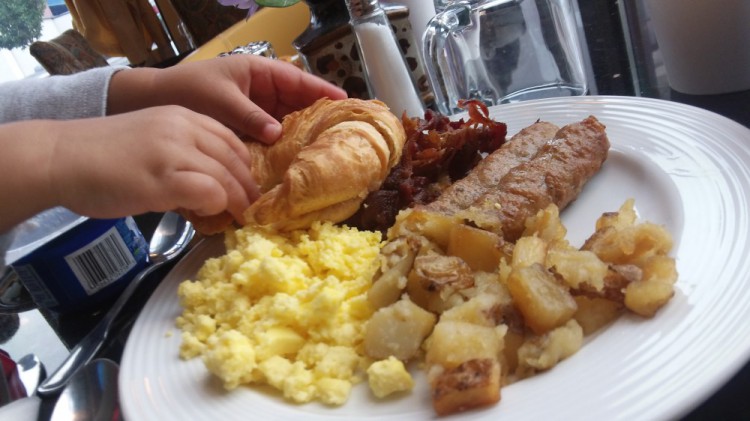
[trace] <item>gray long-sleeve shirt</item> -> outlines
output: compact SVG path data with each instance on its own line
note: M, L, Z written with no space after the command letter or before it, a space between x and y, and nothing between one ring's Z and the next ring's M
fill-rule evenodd
M65 76L52 76L41 79L28 79L0 84L0 123L36 119L55 119L60 120L103 116L106 112L106 103L108 86L112 75L123 67L108 66Z
M0 124L17 121L39 119L50 119L63 120L102 116L106 114L107 93L112 74L126 67L116 66L109 66L65 76L53 76L41 79L28 79L0 84ZM13 230L7 233L0 233L0 276L5 270L5 255L12 242Z

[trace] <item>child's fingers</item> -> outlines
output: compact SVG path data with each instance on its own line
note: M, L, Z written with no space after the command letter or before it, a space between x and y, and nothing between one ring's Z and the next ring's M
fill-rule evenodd
M229 132L224 134L229 137L224 139L207 136L201 136L196 140L198 150L207 157L221 165L228 174L221 174L218 172L221 168L214 167L213 174L217 177L225 178L230 177L226 181L221 183L225 186L229 186L232 181L236 181L242 191L244 196L250 201L254 201L259 197L260 193L257 185L251 174L247 161L241 159L230 144L231 140L236 138L233 133ZM243 144L242 149L250 156ZM196 157L196 165L200 162L198 157ZM201 171L200 166L194 169ZM229 194L234 194L231 190Z
M273 117L256 104L237 92L232 97L236 98L236 104L233 108L237 114L234 119L238 122L237 125L242 132L254 138L267 144L271 144L277 140L281 135L282 127L280 123Z
M206 216L218 214L226 210L237 220L244 224L242 213L248 207L250 203L238 183L230 178L228 172L224 171L224 177L206 172L190 171L181 171L173 174L164 185L166 191L162 192L172 204L171 208L183 208L191 210L200 215Z
M250 153L245 145L230 129L213 119L203 115L197 115L199 122L209 133L204 135L196 135L195 140L197 146L200 151L221 163L239 182L252 202L259 197L258 187L250 172Z
M210 132L222 139L246 165L250 165L250 154L245 145L235 134L232 130L212 118L202 115L196 116L201 120L201 124Z

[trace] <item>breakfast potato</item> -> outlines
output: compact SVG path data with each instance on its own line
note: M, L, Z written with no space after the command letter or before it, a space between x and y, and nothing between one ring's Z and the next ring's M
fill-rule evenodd
M513 268L518 268L528 266L535 264L544 264L546 258L548 243L539 237L531 236L529 237L522 237L517 240L513 249L511 264Z
M515 374L520 378L527 377L539 371L548 370L564 359L576 353L583 344L583 328L572 318L565 324L550 331L543 335L527 337L518 350L518 366Z
M504 255L503 248L504 242L502 238L494 233L466 225L454 225L450 231L447 252L448 255L460 257L475 271L493 272L497 270L500 260Z
M625 290L624 302L626 307L635 313L645 317L651 317L662 307L669 301L674 294L673 284L667 281L654 280L650 281L641 281L630 283Z
M383 245L379 253L380 265L380 272L383 273L387 271L400 262L410 254L411 254L420 249L419 244L415 244L415 241L409 237L399 237L390 240Z
M525 336L523 330L508 329L504 336L504 340L503 349L500 357L503 373L507 381L512 381L512 377L509 376L517 371L518 363L518 351L525 341Z
M413 251L409 251L406 256L399 261L375 280L367 294L368 300L375 310L393 304L399 299L402 294L407 282L406 276L411 269L416 255Z
M584 284L591 286L596 290L601 290L604 286L604 279L608 272L608 265L600 260L596 254L590 251L569 248L553 247L547 253L545 261L545 265L552 270L555 274L559 275L570 288L579 288Z
M446 415L498 402L500 398L500 388L502 384L501 368L499 362L494 359L486 358L484 359L473 359L465 362L456 367L442 371L431 378L431 386L433 407L438 415Z
M583 329L584 336L590 335L601 328L617 319L622 314L623 304L606 299L596 297L576 296L575 299L577 305L577 309L573 317Z
M622 229L635 224L637 220L637 215L635 211L634 199L630 198L625 201L616 212L604 212L597 220L595 226L595 231L603 230L604 228L611 227L615 229Z
M463 303L443 312L440 316L440 321L452 321L463 322L490 327L496 327L502 320L503 303L499 295L485 293L481 293L476 296Z
M474 287L461 290L463 295L468 298L472 298L478 295L485 294L489 294L497 297L498 301L504 305L512 305L512 299L505 283L500 279L500 275L496 271L495 273L481 272L474 272Z
M645 222L640 224L620 229L609 226L595 232L584 244L582 249L592 251L604 262L615 264L639 264L651 257L657 255L666 255L672 248L672 238L666 229L659 225Z
M642 264L642 281L630 283L625 290L624 302L627 308L636 313L645 317L651 317L662 307L669 301L674 294L674 285L678 277L675 260L667 256L653 256Z
M431 212L425 209L415 208L399 212L395 225L388 232L388 238L393 238L399 235L408 235L412 233L423 236L445 249L448 245L450 233L453 226L461 224L462 220L455 216L450 216Z
M533 216L526 219L523 237L535 236L540 238L549 243L561 242L567 244L565 238L567 231L559 217L559 208L552 203L544 209L539 211Z
M647 260L641 265L642 273L642 279L649 281L659 281L671 284L673 284L677 281L678 275L676 268L676 263L674 259L668 256L661 255L657 256L654 256Z
M573 315L577 308L576 303L566 287L562 285L541 264L537 263L526 267L514 267L508 278L508 288L517 307L523 316L526 325L537 334L542 334L567 322Z
M423 309L412 302L406 297L389 306L382 308L373 314L365 326L364 343L364 349L367 356L376 359L383 359L393 356L404 362L416 356L425 338L430 334L437 319L435 315Z
M453 368L467 361L474 359L497 359L503 347L503 337L507 329L505 326L492 327L478 325L460 321L442 320L436 324L432 333L427 339L425 361L429 365L439 365L447 369Z
M420 255L415 258L413 267L408 276L406 290L412 301L421 307L434 313L438 314L451 307L464 301L460 291L474 286L474 280L471 269L461 258L453 256L446 256L434 254Z
M604 214L597 221L597 230L584 244L582 249L595 253L600 259L609 264L609 271L604 280L603 297L615 301L623 303L628 310L645 317L652 317L674 294L673 285L678 277L674 259L667 255L672 247L672 238L668 231L662 226L647 222L636 224L636 216L632 200L628 200L617 212Z
M640 241L638 237L646 237L649 232L637 232L641 228L636 228L637 217L634 207L634 199L628 199L617 211L604 213L596 222L596 231L585 242L581 249L592 251L605 262L613 264L623 264L634 263L634 255L638 248L645 249L652 249L645 238ZM671 240L668 248L671 248Z

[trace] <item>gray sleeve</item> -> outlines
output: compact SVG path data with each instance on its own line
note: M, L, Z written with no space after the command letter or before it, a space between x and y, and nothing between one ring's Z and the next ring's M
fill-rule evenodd
M106 112L107 93L111 77L115 72L127 68L123 66L106 66L66 76L52 76L40 79L28 79L0 84L0 123L36 119L55 119L60 120L104 116Z

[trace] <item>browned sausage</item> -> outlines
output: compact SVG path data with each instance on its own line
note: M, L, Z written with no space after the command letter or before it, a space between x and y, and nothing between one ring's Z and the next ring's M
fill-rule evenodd
M531 158L518 155L518 148L524 146L533 150L531 144L533 137L520 137L528 142L512 148L516 135L508 144L484 159L492 159L485 168L455 184L454 188L445 192L427 208L438 213L463 216L481 228L495 232L509 241L514 241L523 233L525 219L552 203L556 204L561 210L577 197L586 182L598 172L607 157L610 144L605 132L605 126L592 116L580 122L571 124L559 129L552 140L545 141ZM495 169L496 184L486 173Z

